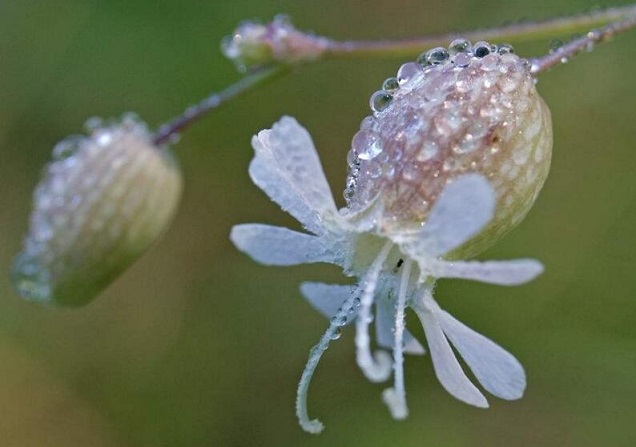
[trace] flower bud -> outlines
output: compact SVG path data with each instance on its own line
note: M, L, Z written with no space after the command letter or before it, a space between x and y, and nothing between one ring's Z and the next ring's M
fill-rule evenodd
M397 73L398 88L390 92L382 91L373 94L371 104L373 115L364 119L358 133L354 136L348 158L350 168L345 195L350 213L377 216L376 227L385 234L416 231L423 225L431 208L446 185L459 175L471 172L479 173L487 178L496 193L497 203L495 214L489 225L475 238L459 249L462 256L472 256L492 244L520 222L532 206L547 176L551 159L552 129L549 109L538 93L527 62L514 54L510 46L497 47L484 42L471 46L467 40L457 39L448 49L436 48L425 53L415 62L404 64ZM361 213L371 207L376 213ZM460 254L453 252L450 257Z
M35 191L29 231L24 242L23 250L14 261L12 279L19 294L27 299L60 305L77 306L88 302L145 252L166 229L176 211L182 187L181 173L167 147L155 147L145 125L129 114L119 122L104 124L94 119L87 124L91 131L90 136L72 136L57 144L53 151L53 161L45 168L43 176Z
M327 39L297 30L286 16L279 15L271 22L265 25L260 23L248 21L239 25L232 35L227 36L222 40L221 49L226 57L232 60L241 72L256 68L273 63L291 64L315 59L321 56L329 45Z

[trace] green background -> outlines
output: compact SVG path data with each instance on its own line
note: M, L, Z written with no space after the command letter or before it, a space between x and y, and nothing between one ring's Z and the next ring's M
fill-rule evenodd
M337 38L399 37L493 26L509 20L546 17L590 9L595 1L534 2L434 0L180 1L17 0L0 2L0 273L0 387L0 446L50 446L566 446L636 446L636 150L634 137L636 110L636 31L542 75L538 87L553 113L555 141L552 173L537 203L525 223L480 258L536 257L546 264L546 273L527 286L508 288L458 281L441 282L437 294L440 304L465 323L509 348L526 367L529 385L525 397L516 403L491 399L491 410L472 409L447 395L435 379L429 357L407 358L406 379L411 416L404 422L392 421L379 396L384 386L366 382L355 365L351 330L328 350L310 390L310 412L328 425L319 438L302 433L294 417L294 391L308 352L327 324L299 295L298 284L304 280L344 282L337 268L328 266L262 267L235 250L227 238L231 225L248 221L297 226L248 181L251 135L287 114L297 117L313 134L330 182L341 205L349 140L368 111L368 97L403 61L390 59L329 62L310 66L225 106L188 132L176 148L187 183L183 203L174 224L163 240L89 306L77 310L51 309L20 300L10 288L7 270L25 232L32 190L56 140L80 131L86 118L96 115L111 117L132 109L154 127L208 93L238 80L234 67L221 56L217 43L243 18L271 19L278 12L290 13L297 26ZM515 46L524 57L546 53L549 41ZM423 334L409 315L409 323L419 337Z

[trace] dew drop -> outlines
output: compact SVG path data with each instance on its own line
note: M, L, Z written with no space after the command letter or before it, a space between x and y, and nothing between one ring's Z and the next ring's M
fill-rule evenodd
M482 58L490 54L491 50L491 46L488 42L480 41L481 42L477 42L473 48L473 54L478 58Z
M370 101L370 106L373 111L377 113L381 112L387 109L391 103L393 99L392 95L385 91L381 90L376 92L371 96Z
M456 66L463 68L469 66L472 58L471 57L468 53L460 53L456 55L455 55L452 61Z
M84 137L78 135L74 135L64 139L55 145L52 155L54 160L63 160L68 158L75 154L80 148L83 141L84 141Z
M333 333L331 336L331 340L336 340L340 338L342 334L342 332L340 328L337 328Z
M352 140L352 150L358 154L358 158L362 160L371 160L378 156L382 151L382 146L377 134L367 130L362 130L355 134Z
M390 93L394 92L399 89L399 83L397 78L395 77L390 77L385 80L382 85L382 90L386 91Z
M460 53L467 53L471 51L471 42L466 39L460 38L452 41L449 46L448 51L450 55L456 55Z
M514 49L511 45L507 44L503 44L498 46L498 54L502 55L509 54L514 54Z
M447 49L442 47L438 47L430 50L426 53L426 58L429 64L434 65L438 65L443 64L449 60L449 53Z
M397 75L397 80L399 85L402 86L416 78L422 75L422 67L418 63L411 62L403 64L398 70Z

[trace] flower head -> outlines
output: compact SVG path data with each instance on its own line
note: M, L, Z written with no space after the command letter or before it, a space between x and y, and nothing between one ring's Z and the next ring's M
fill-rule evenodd
M355 322L356 361L368 380L385 381L394 372L394 384L382 394L394 418L407 417L403 370L403 353L425 354L422 344L403 327L406 308L413 309L422 323L436 374L443 387L458 399L481 408L489 405L481 391L466 377L451 348L451 342L485 390L503 399L518 399L527 385L523 368L514 357L498 345L459 322L439 307L433 297L434 282L441 278L461 278L502 285L517 285L531 280L543 271L541 263L530 259L479 262L462 260L497 240L527 213L542 185L548 170L552 142L549 113L536 91L526 63L513 54L482 42L472 47L465 41L425 53L421 63L402 66L396 80L385 82L382 107L378 107L376 94L371 98L375 115L364 120L348 154L350 168L345 195L347 206L338 211L308 132L288 116L252 139L255 155L249 169L251 179L285 210L299 220L310 234L259 224L238 225L232 229L231 238L237 247L262 264L277 265L324 262L340 265L346 274L358 280L351 286L304 283L300 289L313 307L330 319L329 328L312 351L298 388L297 413L301 426L308 432L319 433L324 425L307 417L306 392L319 359L331 340L340 337L340 327ZM378 347L393 349L392 357L385 351L372 352L369 331L374 311Z
M88 302L147 250L166 229L177 208L182 186L181 174L168 148L154 146L148 128L135 116L128 114L119 121L104 123L97 119L91 119L87 124L91 134L87 136L72 136L58 143L53 150L53 161L47 165L42 178L35 191L29 231L24 241L23 251L14 260L12 279L19 294L28 299L51 304L77 306Z

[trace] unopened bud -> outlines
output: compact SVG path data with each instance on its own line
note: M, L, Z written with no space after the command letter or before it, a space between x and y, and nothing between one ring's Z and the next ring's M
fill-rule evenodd
M91 135L71 137L57 144L53 152L54 159L46 168L43 176L35 191L29 231L25 239L23 250L14 261L12 279L17 290L24 298L47 303L72 306L78 306L91 300L149 248L167 228L177 208L182 187L181 173L167 148L154 146L145 124L130 115L115 123L104 124L94 119L89 121Z
M292 64L316 59L322 55L328 46L327 39L297 30L286 16L279 15L271 22L265 25L260 23L250 21L240 24L232 34L224 38L221 45L221 49L226 57L232 60L241 72L274 63Z

